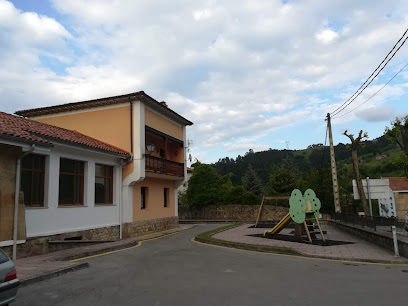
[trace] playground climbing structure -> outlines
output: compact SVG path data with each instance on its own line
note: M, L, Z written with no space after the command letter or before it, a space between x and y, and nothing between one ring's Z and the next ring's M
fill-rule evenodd
M316 237L315 225L323 241L325 240L319 221L319 211L321 207L321 202L316 196L315 192L311 189L306 190L303 197L300 190L296 189L293 190L289 199L289 203L290 207L289 212L272 230L264 232L264 236L270 236L278 233L292 221L296 223L295 230L295 238L302 241L302 236L306 236L311 244Z

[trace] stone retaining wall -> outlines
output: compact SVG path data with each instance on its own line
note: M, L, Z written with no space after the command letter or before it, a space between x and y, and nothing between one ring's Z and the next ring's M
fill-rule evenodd
M179 206L179 220L189 220L193 219L200 220L216 219L221 220L231 220L252 221L256 221L260 206L261 205L211 205L213 206L208 206L201 209L195 209L188 206ZM289 208L269 205L264 205L263 207L261 220L264 221L270 220L277 221L282 219L289 212Z
M149 233L162 231L172 229L178 227L178 217L169 217L149 220L139 221L124 224L123 229L123 238L127 238L144 235Z
M49 244L48 241L63 241L68 238L81 237L80 241L93 240L118 240L120 236L120 230L119 225L116 226L106 227L87 230L64 233L60 234L41 237L27 238L26 243L17 245L17 258L20 258L32 256L45 254L54 251L62 249L54 245ZM8 246L6 247L2 247L2 249L8 256L12 256L12 246ZM74 244L70 244L71 247L77 247L78 245ZM67 248L68 244L63 247ZM86 244L81 244L84 246Z
M332 225L340 229L358 237L369 242L394 252L394 246L393 239L390 234L387 234L383 232L375 231L367 228L367 229L360 228L349 224L345 224L337 221L329 221L330 225ZM398 247L400 256L408 257L408 243L404 242L405 241L398 240Z

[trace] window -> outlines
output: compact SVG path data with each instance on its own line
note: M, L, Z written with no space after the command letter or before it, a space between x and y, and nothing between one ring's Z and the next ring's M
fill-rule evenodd
M141 209L146 209L147 195L147 187L141 187Z
M169 192L169 188L164 188L164 207L168 207L168 202Z
M40 155L32 154L23 157L21 163L22 161L21 174L21 190L24 194L24 202L26 206L39 207L44 206L44 188L45 166L45 157Z
M95 167L95 204L113 204L113 166L109 166L96 164Z
M59 191L59 205L83 205L84 176L84 162L66 159L61 158L60 161Z

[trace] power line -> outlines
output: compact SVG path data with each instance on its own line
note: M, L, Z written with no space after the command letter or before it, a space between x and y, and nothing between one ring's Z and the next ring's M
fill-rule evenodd
M336 119L344 116L348 114L349 114L363 105L376 95L391 82L394 78L408 66L408 62L404 67L399 70L389 81L385 84L376 92L365 101L350 111L344 114L338 116L332 117L332 119Z
M372 82L385 67L389 62L395 55L404 44L407 40L408 36L407 36L398 48L392 55L387 61L387 59L397 46L404 37L408 31L408 28L401 37L396 43L391 50L378 66L362 85L353 93L353 95L340 106L335 110L332 112L333 116L337 115L339 113L357 98ZM383 66L379 71L379 69L384 62L386 63Z

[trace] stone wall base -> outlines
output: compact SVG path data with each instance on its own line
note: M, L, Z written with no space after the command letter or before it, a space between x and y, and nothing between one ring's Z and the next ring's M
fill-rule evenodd
M73 241L78 240L82 241L81 246L88 245L84 242L89 240L91 245L91 240L95 241L100 240L100 241L105 240L118 240L120 236L120 228L118 224L117 226L113 226L65 233L47 236L28 238L24 244L17 245L17 258L20 258L44 254L55 251L68 248L79 247L77 243L59 245L48 242L50 241ZM12 246L2 247L2 249L10 258L12 254Z
M157 232L172 229L178 227L178 219L177 215L172 217L163 218L148 220L140 221L136 221L131 223L127 223L123 225L123 238L127 238L139 236L148 234L153 232Z
M260 209L260 205L213 205L204 207L201 209L197 209L187 206L179 206L179 214L180 220L229 220L254 221L256 220ZM289 208L269 205L264 205L262 211L261 221L279 221L289 212Z

